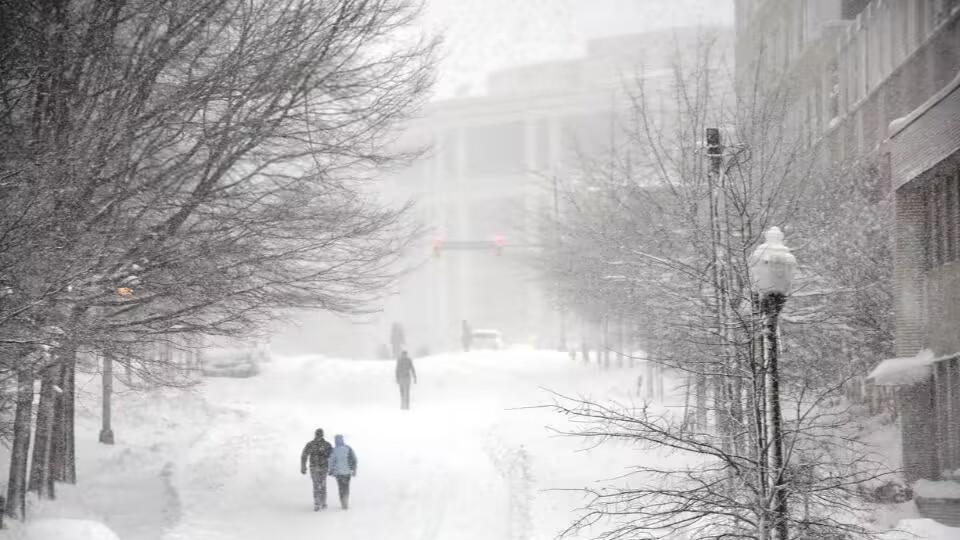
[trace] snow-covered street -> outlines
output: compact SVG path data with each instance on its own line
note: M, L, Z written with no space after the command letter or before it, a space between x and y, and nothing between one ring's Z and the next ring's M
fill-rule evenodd
M401 411L391 362L342 360L319 357L280 358L265 366L262 374L248 379L208 378L195 388L141 393L122 390L117 396L115 447L96 443L98 387L95 377L85 381L80 402L80 485L60 487L56 502L31 502L34 520L30 527L0 532L0 537L33 540L112 540L103 523L122 540L215 540L306 539L328 534L339 539L372 540L480 539L487 540L551 540L574 520L585 499L575 488L601 486L624 474L638 462L670 463L673 459L614 444L587 448L582 441L554 434L550 427L563 428L565 420L549 409L536 407L551 402L551 392L637 403L636 378L644 372L641 366L602 371L553 352L507 351L444 355L415 360L420 382L413 389L412 411ZM299 471L300 451L317 427L324 427L328 439L341 432L359 456L358 476L354 479L350 511L339 509L335 482L328 482L328 511L312 511L311 481ZM928 520L914 520L901 525L923 538L949 538L950 531ZM598 531L582 531L578 539Z
M523 408L550 403L549 390L572 394L596 394L624 401L633 399L639 367L601 371L571 360L564 354L527 351L507 351L438 356L415 360L420 380L413 390L412 411L401 411L391 362L338 360L315 357L274 360L259 376L247 379L205 379L201 387L146 396L120 396L116 448L84 444L80 474L100 479L73 496L84 501L88 517L103 520L124 540L307 539L321 532L342 539L548 539L568 525L583 500L580 493L553 489L577 488L624 473L632 452L610 445L582 453L583 442L553 434L546 425L562 425L563 419L548 410ZM299 471L300 451L318 426L325 428L328 439L341 432L358 454L359 464L349 511L339 510L335 483L328 482L328 511L313 513L310 480ZM43 511L46 516L71 517L62 504Z
M401 411L390 362L355 362L304 358L276 363L261 378L207 381L207 398L220 408L203 437L185 451L174 475L184 509L181 521L166 537L172 539L263 539L281 532L283 538L312 538L319 530L343 539L472 539L553 537L579 499L540 489L578 487L604 473L597 463L611 463L596 455L577 455L578 442L553 436L543 427L552 420L547 410L509 410L549 402L549 395L542 388L579 392L615 388L626 396L635 377L627 370L600 375L593 369L574 364L565 355L505 352L433 357L417 362L421 381L414 389L412 411ZM328 438L342 432L358 454L359 464L351 510L343 513L336 503L336 486L329 485L330 510L317 515L311 510L310 481L299 472L299 452L316 427L324 427Z

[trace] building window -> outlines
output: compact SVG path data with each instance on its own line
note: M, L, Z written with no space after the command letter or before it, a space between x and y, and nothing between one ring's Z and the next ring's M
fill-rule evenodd
M910 3L904 2L896 3L896 8L898 11L897 16L900 18L902 27L900 33L900 54L894 63L897 64L908 56L912 48L912 34L911 32L914 13L911 9Z
M857 93L858 99L866 96L869 90L869 60L870 58L868 44L868 33L865 29L857 34L858 62L860 68L858 72L858 86Z
M927 189L925 195L926 217L925 221L926 253L927 269L934 269L944 264L960 260L960 171L955 171L952 175L944 177L936 177Z
M954 261L958 260L958 251L960 248L958 245L957 230L959 225L957 221L958 203L957 199L958 175L954 175L947 178L945 182L944 197L944 203L945 209L943 219L945 227L944 235L946 246L946 256L948 261Z
M953 471L960 467L960 419L960 359L957 355L937 362L934 366L935 413L936 413L938 442L937 446L939 462L943 471Z
M838 60L832 60L827 68L826 85L827 98L826 111L826 115L828 122L839 115L840 95L840 77Z
M943 263L942 248L942 231L940 218L941 212L941 202L939 186L939 182L935 180L927 191L927 229L928 233L927 238L929 269L937 268Z

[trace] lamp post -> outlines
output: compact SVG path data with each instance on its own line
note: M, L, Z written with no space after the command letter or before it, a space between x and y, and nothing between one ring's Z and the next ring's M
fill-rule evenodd
M774 529L778 540L788 540L788 522L787 495L784 476L784 447L780 401L778 319L790 289L797 264L795 258L783 242L784 235L778 227L773 227L765 233L765 242L756 248L749 260L754 289L760 297L760 308L763 324L764 348L767 384L765 384L768 415L768 426L771 443L768 474L771 480L774 499L773 520Z
M102 358L102 424L99 436L99 442L103 444L113 445L115 441L111 418L112 410L113 378L114 358L112 352L104 351ZM134 297L134 289L128 285L139 285L139 279L134 274L124 279L123 283L127 284L116 289L116 294L123 299L130 299Z
M113 357L111 352L104 352L102 359L102 426L99 435L99 443L110 445L114 444L114 435L111 423L111 407L113 388Z

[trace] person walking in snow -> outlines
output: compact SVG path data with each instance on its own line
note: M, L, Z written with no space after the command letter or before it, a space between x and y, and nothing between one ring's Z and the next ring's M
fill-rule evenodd
M471 348L473 334L472 333L472 328L466 320L463 320L461 326L461 340L464 353L465 352L469 352Z
M356 476L357 466L357 460L356 455L352 448L345 444L343 435L337 434L335 437L335 444L329 460L329 474L335 478L337 482L339 496L342 509L347 510L349 505L350 482L352 477Z
M406 351L402 351L400 356L397 361L395 373L396 377L396 381L400 388L401 400L401 409L406 410L410 408L410 388L411 380L416 384L417 378L415 369L411 359Z
M405 337L403 328L401 324L397 322L393 322L391 329L391 334L390 338L393 356L395 358L399 355L405 343Z
M331 445L324 438L324 430L319 428L315 432L315 437L305 445L301 455L301 473L306 475L308 462L313 486L314 510L318 511L327 507L326 500L326 478L328 471L328 462L333 449Z

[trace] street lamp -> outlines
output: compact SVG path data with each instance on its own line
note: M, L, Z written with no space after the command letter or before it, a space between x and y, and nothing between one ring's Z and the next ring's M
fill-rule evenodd
M788 540L787 505L787 495L784 483L784 447L780 401L778 361L779 348L778 337L778 325L779 315L790 291L797 261L783 241L784 235L778 227L773 227L765 233L765 242L756 248L749 260L753 288L759 296L760 309L763 323L764 355L766 361L767 393L771 445L769 471L772 476L774 499L774 525L778 540Z
M765 242L757 247L750 258L750 269L756 291L762 295L778 295L782 297L789 293L797 263L789 248L783 244L784 235L778 227L772 227L765 234Z

